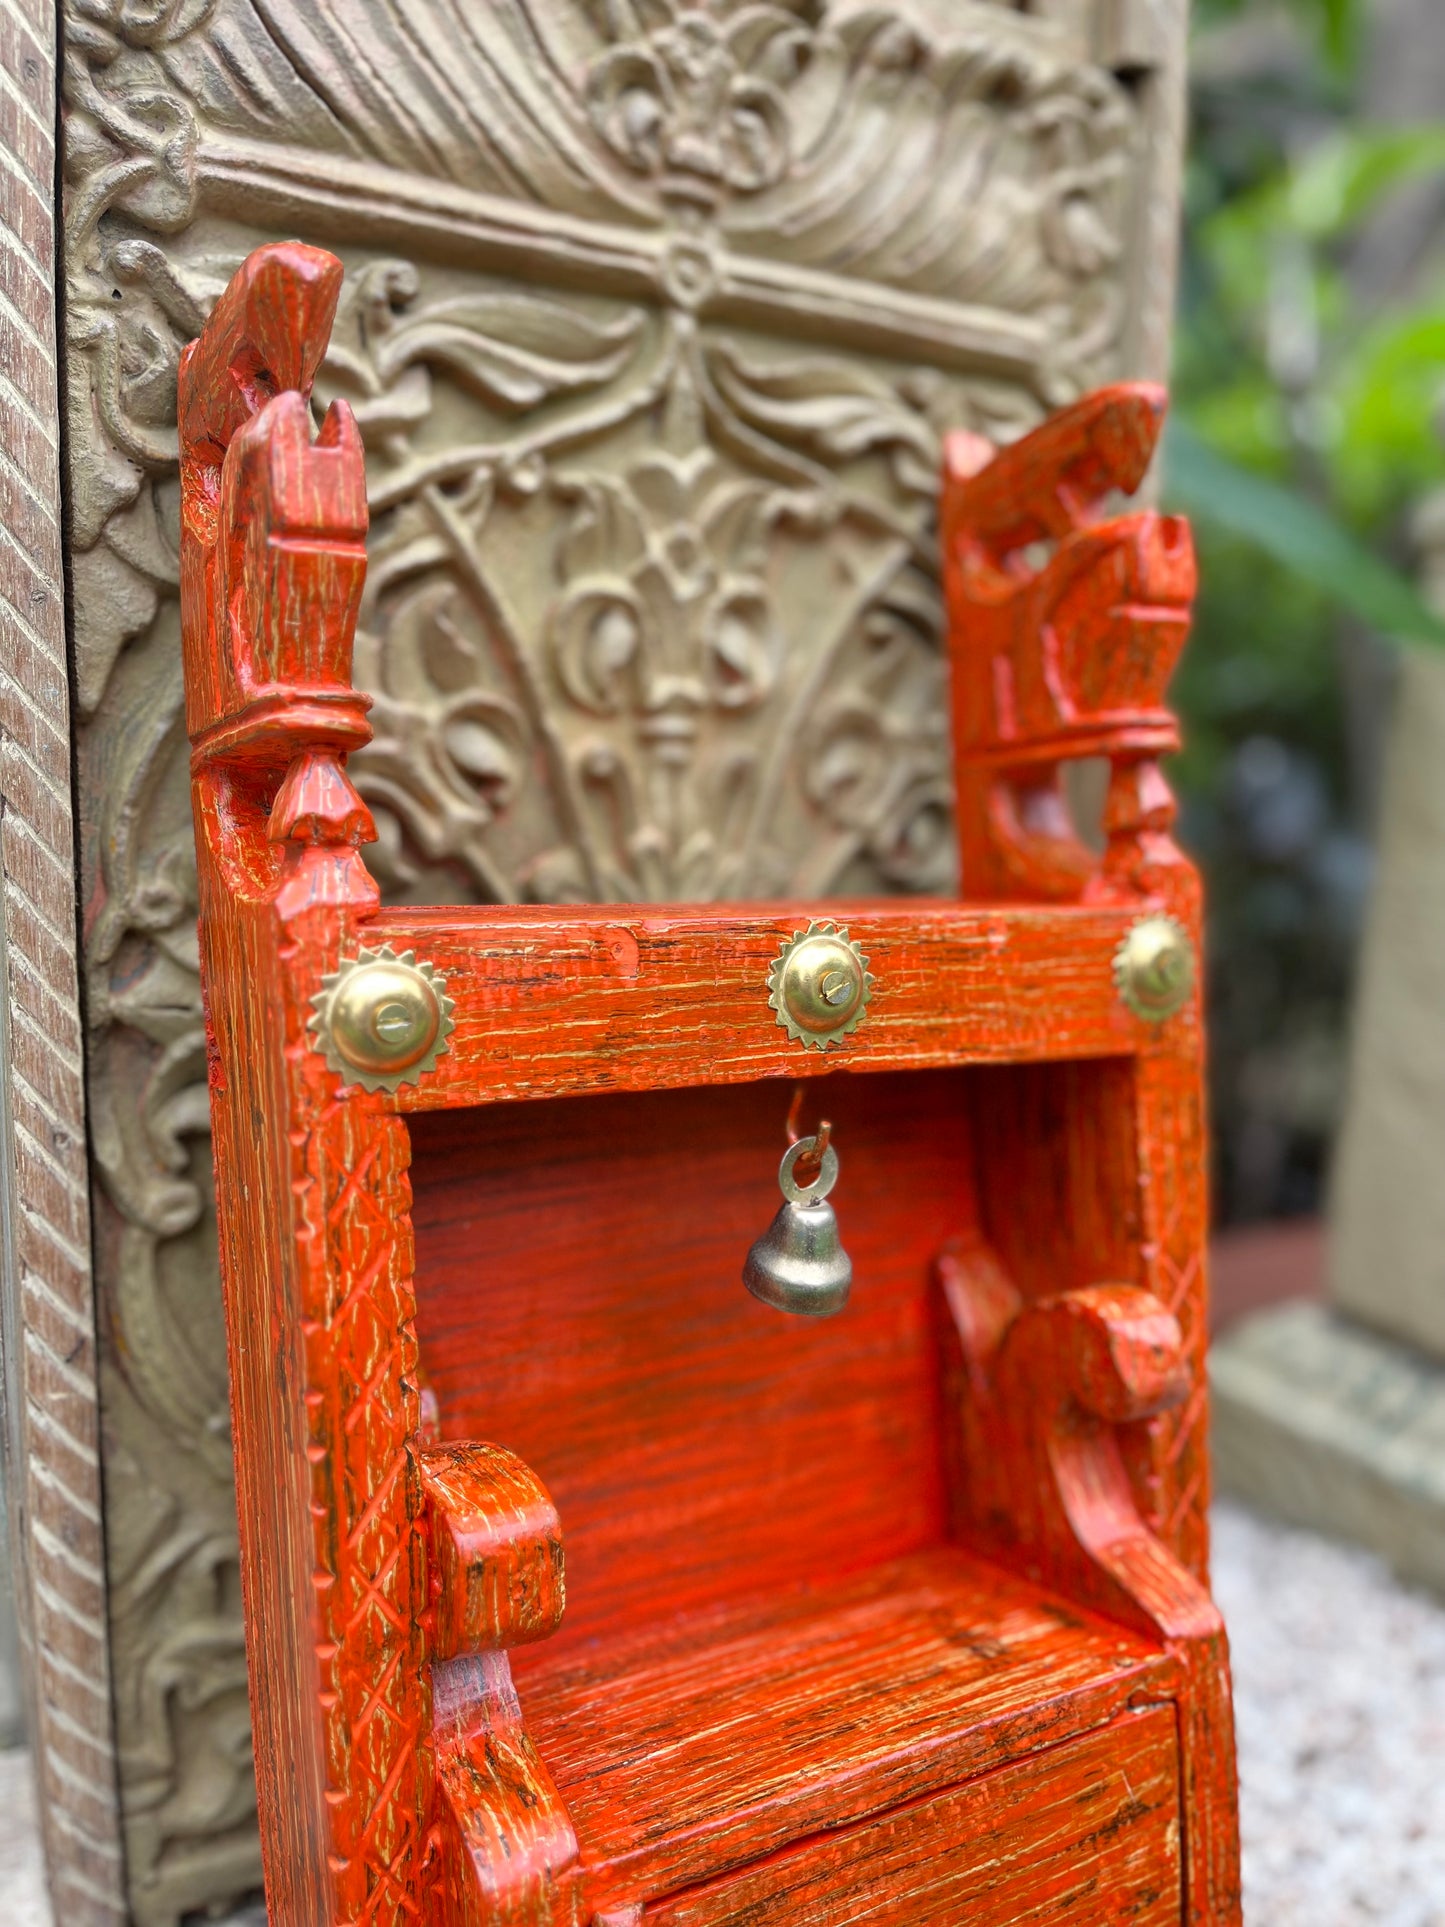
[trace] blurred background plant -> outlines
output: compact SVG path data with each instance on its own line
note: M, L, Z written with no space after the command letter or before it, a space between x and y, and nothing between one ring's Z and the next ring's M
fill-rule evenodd
M1445 632L1411 588L1413 516L1445 474L1436 404L1445 369L1445 77L1436 0L1194 0L1192 142L1165 498L1194 515L1204 582L1195 634L1177 685L1189 744L1177 767L1185 835L1211 883L1211 1007L1218 1219L1224 1224L1307 1213L1320 1207L1328 1152L1341 1106L1349 992L1370 874L1370 844L1393 682L1396 641L1438 648Z

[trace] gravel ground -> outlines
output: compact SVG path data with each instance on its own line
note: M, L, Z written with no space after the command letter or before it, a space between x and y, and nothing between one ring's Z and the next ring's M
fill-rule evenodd
M1219 1505L1215 1514L1214 1586L1231 1631L1240 1762L1246 1927L1445 1927L1445 1606L1396 1585L1375 1559L1311 1535L1267 1524L1235 1506Z
M45 1897L36 1818L35 1794L26 1751L18 1750L0 1751L0 1918L7 1927L51 1927L51 1916Z
M1445 1927L1445 1607L1396 1586L1373 1558L1260 1520L1236 1506L1220 1505L1215 1518L1215 1589L1232 1631L1241 1771L1246 1927ZM43 1898L29 1764L24 1753L0 1753L0 1922L5 1927L53 1927ZM219 1927L265 1927L259 1912L248 1912Z

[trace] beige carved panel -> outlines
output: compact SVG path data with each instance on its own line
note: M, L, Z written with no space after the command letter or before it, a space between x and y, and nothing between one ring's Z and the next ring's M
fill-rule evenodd
M327 242L347 261L347 295L322 386L354 404L367 440L374 528L357 675L375 694L376 741L354 768L382 831L375 862L390 894L422 900L726 897L947 888L953 871L929 512L941 429L962 422L1005 438L1135 356L1167 296L1167 263L1132 306L1152 158L1173 166L1147 64L1121 80L1095 59L1154 22L1159 54L1178 52L1177 8L1073 0L328 0L70 0L66 37L71 490L109 1558L122 1798L133 1910L163 1924L257 1881L195 946L175 594L174 386L177 354L248 247L282 233Z

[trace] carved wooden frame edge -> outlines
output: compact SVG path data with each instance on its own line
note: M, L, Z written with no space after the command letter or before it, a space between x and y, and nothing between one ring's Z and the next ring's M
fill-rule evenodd
M0 1007L0 1276L6 1478L29 1715L48 1879L56 1918L71 1927L106 1927L126 1920L110 1680L82 1032L77 961L76 860L64 565L55 273L57 104L55 0L0 0L0 143L7 165L0 169L0 326L8 351L0 362L0 740L0 924L6 976Z
M1121 364L1132 378L1167 381L1169 377L1182 218L1182 193L1187 121L1187 55L1191 0L1152 0L1152 14L1145 17L1156 57L1142 83L1140 103L1147 157L1139 178L1149 186L1134 209L1128 241L1131 269L1143 278L1142 298L1131 308L1123 332ZM1126 0L1116 0L1123 38L1127 39L1129 14L1143 11ZM1122 46L1116 52L1116 65L1125 66L1143 50Z

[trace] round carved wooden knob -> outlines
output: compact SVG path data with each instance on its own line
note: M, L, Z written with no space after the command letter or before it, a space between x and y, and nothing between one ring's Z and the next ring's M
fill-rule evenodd
M312 1000L315 1013L309 1024L327 1061L345 1080L370 1090L395 1088L433 1068L452 1029L452 1001L445 993L443 977L429 964L417 961L412 951L398 955L387 945L377 951L362 949L355 959L343 959Z
M845 930L831 923L814 923L785 942L769 973L770 1002L782 1027L806 1046L825 1049L842 1041L864 1019L873 981L864 955Z
M1188 933L1175 918L1161 914L1142 918L1132 927L1117 950L1113 967L1121 999L1134 1014L1150 1022L1162 1022L1180 1011L1193 992L1196 972L1195 953Z

